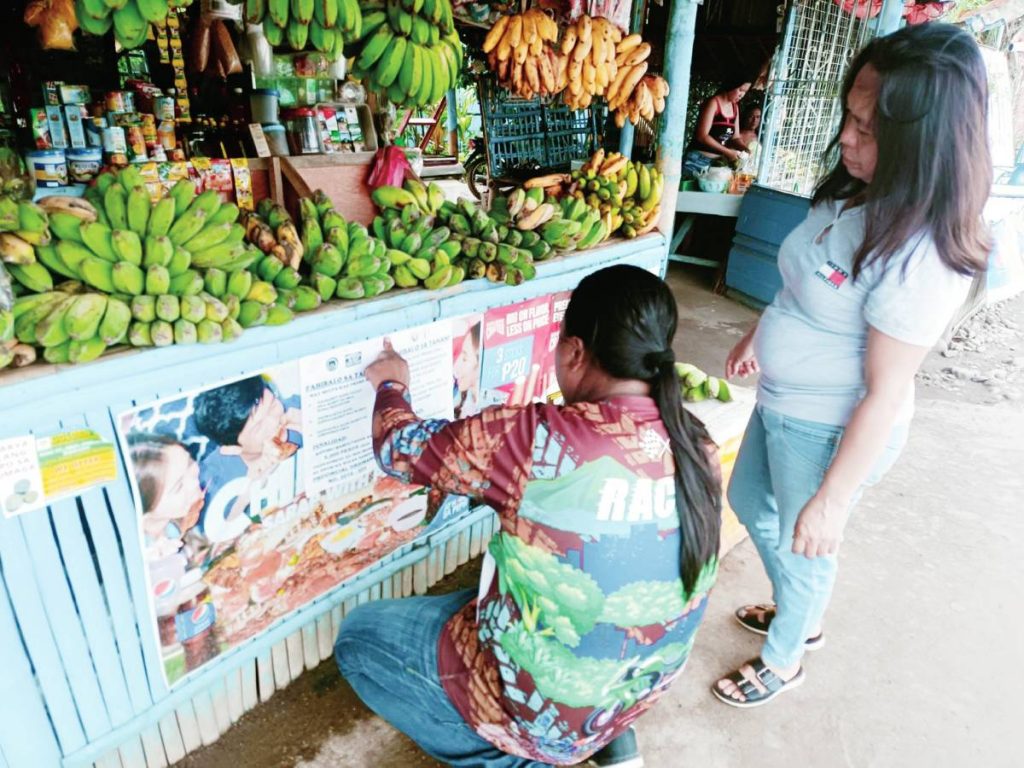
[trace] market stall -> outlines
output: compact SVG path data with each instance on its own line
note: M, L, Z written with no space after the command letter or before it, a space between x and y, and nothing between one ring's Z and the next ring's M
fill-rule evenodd
M38 185L34 197L24 194L25 172L8 156L0 216L6 299L0 399L0 646L6 653L0 684L0 766L47 765L164 766L213 741L247 710L327 658L344 613L365 600L419 593L482 551L496 525L493 512L388 480L376 471L369 441L372 396L360 372L389 337L414 368L414 401L422 415L448 419L494 404L558 398L551 350L570 292L584 275L616 262L664 272L667 238L656 228L664 206L675 207L672 171L680 159L671 142L656 168L599 150L581 169L534 178L485 209L409 177L400 154L357 152L371 141L358 80L337 76L327 99L295 69L260 60L270 51L314 45L328 66L347 57L362 81L397 104L429 103L449 85L462 49L447 2L376 10L349 2L305 4L245 3L242 16L217 2L169 13L166 3L128 1L138 19L89 1L49 8L50 20L31 17L51 45L71 40L84 49L40 68L43 88L10 101L14 116L25 106L17 137L53 153L27 169ZM553 45L552 16L535 11L521 62L574 61L588 74L566 96L575 105L633 84L610 100L621 121L685 108L685 89L673 97L647 76L643 43L634 38L617 55L613 23L599 19L598 55ZM687 371L685 393L722 445L723 470L728 473L751 402L700 371ZM142 48L179 87L158 93L140 78L110 99L56 77L89 49L98 64L142 67L137 52ZM71 173L71 122L90 101L101 136L101 161ZM319 153L269 151L279 125L256 115L288 88L309 102L286 118L289 150L316 143ZM228 99L205 98L191 78L214 69ZM347 111L347 151L323 152L334 137L335 106ZM677 27L691 23L696 5L682 1L672 13ZM517 49L494 33L497 68ZM147 135L162 111L175 140ZM226 48L245 37L243 74ZM199 115L219 102L226 111L220 123ZM416 53L390 61L397 40ZM195 38L212 37L205 61ZM503 73L512 88L523 88L521 77ZM232 123L231 104L246 107ZM116 59L112 36L127 53ZM551 92L546 74L533 82ZM431 72L429 89L417 72Z

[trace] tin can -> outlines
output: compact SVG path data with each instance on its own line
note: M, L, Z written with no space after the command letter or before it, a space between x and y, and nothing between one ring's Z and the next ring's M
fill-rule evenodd
M126 139L129 158L132 160L143 159L147 157L145 136L144 138L143 129L141 125L132 125L125 128Z
M175 124L173 120L164 120L159 125L157 131L158 142L168 152L173 151L177 146L177 141L175 128Z
M130 94L124 91L111 91L106 94L105 101L107 112L118 113L130 111L127 107L126 97Z
M117 126L112 127L105 127L103 130L103 148L105 153L112 154L127 154L127 142L124 128Z
M166 120L173 120L175 117L175 100L173 96L162 96L155 99L155 115L156 119L161 121Z
M142 132L145 143L147 147L151 147L157 144L158 140L156 120L155 116L144 112L141 116L142 120Z

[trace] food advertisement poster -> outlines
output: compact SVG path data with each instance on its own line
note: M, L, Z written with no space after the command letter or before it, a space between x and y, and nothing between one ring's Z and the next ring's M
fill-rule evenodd
M174 684L308 602L348 580L428 529L428 513L436 511L437 525L453 516L451 509L465 509L465 499L431 502L425 489L388 479L377 470L372 454L371 421L374 393L361 373L384 346L379 338L342 347L188 393L136 407L118 417L119 437L134 491L154 622L157 628L167 683ZM452 325L446 321L391 334L392 345L410 362L413 406L421 417L451 419L454 411Z
M480 388L482 405L522 405L544 396L545 372L554 365L550 353L552 325L552 297L549 295L505 307L489 310L485 313L483 321L483 350Z

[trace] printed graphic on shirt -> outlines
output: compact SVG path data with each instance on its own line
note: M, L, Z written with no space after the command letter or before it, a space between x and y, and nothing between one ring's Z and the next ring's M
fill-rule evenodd
M828 261L818 269L814 274L821 279L833 289L838 290L849 277L849 273L832 261Z
M393 476L484 499L499 512L503 529L488 545L498 576L479 602L469 604L446 625L439 647L439 668L452 703L481 736L504 751L544 763L577 764L621 732L653 704L679 674L689 654L718 565L708 561L692 590L685 590L679 575L680 536L672 459L653 402L641 418L620 408L591 405L490 409L473 418L452 424L419 421L399 392L381 392L375 409L382 428L375 441L380 465Z

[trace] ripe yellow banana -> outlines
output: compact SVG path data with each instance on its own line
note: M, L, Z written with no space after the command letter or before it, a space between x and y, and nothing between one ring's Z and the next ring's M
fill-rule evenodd
M616 47L617 54L627 53L638 46L643 42L641 35L637 33L633 33L621 39L621 40Z
M488 33L486 37L482 48L484 53L488 53L497 48L507 28L510 18L509 16L501 16Z
M535 20L533 14L526 13L521 16L521 37L520 44L531 45L534 39L537 38L537 32Z
M620 86L615 95L614 101L609 101L609 109L615 109L629 100L636 86L646 72L648 65L647 61L641 63L629 69L628 72L621 82Z
M523 23L523 17L518 15L513 17L509 23L508 38L510 47L514 49L518 47L522 41Z
M644 43L639 46L628 53L623 63L628 66L634 66L646 60L649 56L651 52L651 47L649 43Z
M571 25L566 28L560 48L562 54L567 55L571 54L577 42L577 31L575 26Z

